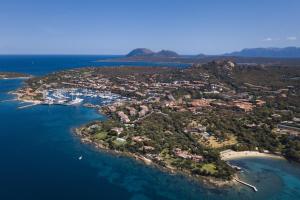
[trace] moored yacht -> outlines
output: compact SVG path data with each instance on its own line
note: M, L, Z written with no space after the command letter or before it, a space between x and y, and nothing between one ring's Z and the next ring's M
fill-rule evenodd
M83 99L76 97L75 99L67 103L67 105L73 105L80 104L83 100Z

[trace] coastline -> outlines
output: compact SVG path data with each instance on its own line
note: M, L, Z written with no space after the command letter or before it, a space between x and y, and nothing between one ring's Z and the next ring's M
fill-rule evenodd
M166 173L173 175L181 175L189 179L205 186L209 188L221 188L232 187L240 184L235 180L239 178L238 173L234 173L232 180L224 180L216 178L211 176L207 176L193 175L184 170L179 170L174 168L170 166L162 166L143 156L128 152L123 152L107 148L99 143L94 142L80 132L81 127L76 127L72 132L80 139L82 143L91 145L92 147L97 149L97 150L106 152L116 156L124 156L135 160L139 162L148 166L153 167ZM256 151L242 151L238 152L231 150L226 150L229 152L220 153L221 160L226 161L245 158L253 158L258 157L262 158L285 159L283 156L267 153L263 153ZM14 94L17 96L17 100L19 101L36 104L34 105L42 104L42 101L34 100L27 100L21 97L19 93L15 92Z
M191 168L186 167L186 168L175 165L177 167L174 167L167 162L162 162L162 164L155 159L155 158L139 152L140 151L122 150L115 150L115 148L106 145L106 143L101 140L97 142L92 138L88 136L89 131L83 131L82 127L77 127L74 131L81 141L83 143L85 143L100 151L111 154L118 157L127 157L135 160L146 165L156 168L159 170L172 175L181 175L191 180L208 187L215 188L220 188L231 187L237 184L238 174L235 170L236 168L229 165L230 164L226 165L225 161L244 158L255 157L285 159L281 156L275 155L267 153L261 153L257 151L245 151L237 152L230 150L225 150L228 152L221 154L221 162L223 165L220 164L220 169L230 169L229 173L222 176L213 175L216 173L211 173L204 168L201 167L212 161L207 161L202 165L197 167L198 170L205 170L206 173L196 172ZM36 94L42 94L42 90L33 90L32 88L28 88L31 90L16 91L17 99L20 101L36 104L44 104L43 98L42 98ZM102 81L101 84L108 85L109 89L115 89L111 86L115 83L107 84ZM121 135L118 139L125 141L128 139ZM126 79L127 83L126 81L127 87L131 81ZM98 113L101 109L101 106L97 107ZM86 77L86 79L89 85L89 76ZM220 160L219 155L216 155L219 162ZM137 119L133 118L133 122L135 123ZM172 153L176 154L173 147ZM148 106L146 102L143 106ZM135 80L134 79L135 83L140 83ZM116 110L111 113L117 113ZM123 121L124 124L129 122ZM94 86L95 82L90 86ZM43 84L38 88L42 88ZM124 107L120 108L124 111ZM114 127L110 126L110 130ZM167 134L164 138L168 138ZM66 84L63 82L59 82L59 83ZM110 105L110 103L105 105L106 106ZM123 115L125 113L120 111ZM122 117L120 117L121 121L122 123ZM120 126L116 124L117 128ZM214 168L218 170L217 166ZM150 109L149 113L152 113ZM63 74L60 76L64 77ZM79 75L74 77L79 77ZM119 137L119 133L117 132L117 133ZM123 125L122 130L123 132ZM115 138L112 139L116 140Z
M238 151L231 151L233 150L226 152L222 152L220 153L221 159L225 161L238 159L247 158L268 158L277 159L281 159L285 160L285 158L283 156L279 155L277 155L269 153L263 153L256 151L242 151L236 152Z
M190 62L174 61L162 61L148 60L144 61L146 60L132 60L124 58L114 58L116 59L112 58L114 59L100 60L96 60L92 62L112 62L110 63L116 62L133 63L142 62L149 63L153 63L153 62L161 64L166 64L183 65L191 65L194 63Z
M29 79L33 77L28 77L24 76L26 77L8 77L0 78L0 80L10 80L19 79L23 80L24 79Z
M16 96L16 100L22 102L27 103L31 103L37 105L44 103L42 102L44 101L37 100L27 99L23 98L21 93L19 92L17 91L19 90L15 90L10 92L9 93Z
M111 154L115 156L124 156L135 160L136 161L148 166L153 167L166 173L173 175L181 175L189 179L205 186L209 188L222 188L231 187L238 184L234 179L238 177L236 173L231 180L224 180L209 176L194 175L189 173L188 171L183 170L179 170L170 166L162 166L143 156L128 152L123 152L107 148L99 143L94 142L84 135L82 134L80 130L83 126L79 126L79 127L72 129L73 134L78 137L83 144L87 144L100 151ZM34 105L39 105L44 103L42 101L36 100L24 99L19 92L13 90L12 94L16 95L16 100L21 102L30 103ZM96 109L97 112L100 112L100 109Z
M0 71L0 80L4 80L17 79L28 79L33 77L32 75L28 74L20 73L16 72L12 72Z
M115 156L122 156L130 158L135 160L136 161L148 166L153 167L166 173L168 173L172 175L181 175L193 181L200 183L209 188L220 188L231 187L235 185L238 185L238 182L234 179L238 177L236 173L231 180L224 180L213 177L194 175L191 174L186 171L181 171L176 169L172 167L164 166L162 166L143 156L128 152L123 152L115 150L110 149L98 143L94 142L87 137L86 137L81 133L80 128L80 127L72 129L74 130L71 131L79 138L82 143L91 145L94 148L100 151L104 151L105 153L109 153Z
M103 152L109 153L116 156L124 156L135 160L148 166L150 166L169 174L177 175L181 175L191 180L210 188L222 188L231 187L239 183L234 179L238 177L237 173L234 174L231 180L225 180L213 177L214 176L207 176L195 175L188 172L190 171L177 169L171 166L164 166L160 165L145 157L141 155L129 152L124 152L111 149L104 146L100 143L97 143L93 141L88 137L81 133L81 127L77 127L73 131L77 137L78 136L82 143L88 144L100 151L105 151ZM37 100L27 99L22 97L22 94L17 91L13 92L17 97L17 100L22 102L33 103L34 105L43 104L43 101ZM246 154L239 155L240 151L235 153L238 153L234 155L226 155L233 159L237 157L238 155L241 157L250 155ZM251 155L253 156L253 152Z

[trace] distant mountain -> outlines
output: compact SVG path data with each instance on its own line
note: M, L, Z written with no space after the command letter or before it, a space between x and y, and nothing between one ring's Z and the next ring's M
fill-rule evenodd
M287 58L294 58L288 60L300 59L300 47L286 47L284 48L247 48L240 51L218 55L208 55L204 54L192 55L180 55L173 51L167 50L163 50L156 52L146 48L138 48L133 50L129 53L126 56L123 60L142 60L155 61L174 62L172 61L181 62L208 62L213 60L224 59L231 59L235 60L239 62L253 62L264 63L281 62Z
M138 48L131 51L131 52L127 54L127 57L144 56L146 56L154 54L154 52L149 49L145 48Z
M194 57L199 58L203 58L208 57L208 55L201 53L199 54L194 56Z
M145 48L138 48L133 50L129 53L128 53L126 57L179 57L179 56L176 52L168 50L162 50L158 52L154 52L149 49Z
M176 52L168 50L162 50L154 54L154 56L165 57L177 57L180 55L176 53Z
M296 47L287 47L285 48L250 48L244 49L240 51L225 54L222 56L229 56L248 57L262 57L281 58L300 58L300 48Z

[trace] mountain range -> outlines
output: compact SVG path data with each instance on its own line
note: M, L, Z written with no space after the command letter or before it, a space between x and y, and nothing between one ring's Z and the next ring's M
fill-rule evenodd
M199 54L194 57L201 57L220 56L247 57L278 58L300 58L300 48L298 47L286 47L284 48L247 48L240 51L232 52L219 55L211 55ZM156 52L146 48L138 48L133 50L125 57L158 57L173 58L184 57L180 55L173 51L167 50L163 50Z
M251 57L263 57L282 58L299 58L300 56L300 48L294 47L287 47L283 48L250 48L244 49L240 51L234 52L227 54L223 54L226 56L232 56Z

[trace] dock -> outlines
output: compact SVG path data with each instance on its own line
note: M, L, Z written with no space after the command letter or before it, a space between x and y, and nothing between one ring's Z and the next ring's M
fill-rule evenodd
M15 99L8 99L0 101L0 103L8 102L15 101L17 100Z
M236 178L233 179L236 180L238 182L251 188L256 192L259 190L254 186L245 182L240 180Z
M26 105L18 107L18 109L22 109L26 108L37 105L39 104L28 104L30 105Z
M226 164L232 168L237 170L240 171L242 170L242 168L238 166L230 164L227 160Z

